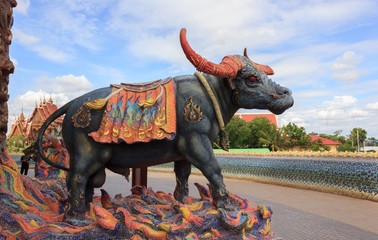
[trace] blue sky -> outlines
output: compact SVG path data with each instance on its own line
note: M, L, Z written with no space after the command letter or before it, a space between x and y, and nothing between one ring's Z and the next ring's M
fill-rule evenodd
M15 73L10 76L9 93L9 108L10 122L23 111L27 117L41 98L51 98L60 105L88 91L120 82L144 82L168 77L194 73L195 69L186 59L180 47L178 35L181 28L186 26L188 41L196 51L213 62L220 62L224 55L242 54L244 47L248 47L249 57L256 62L272 66L275 72L272 79L278 83L292 89L296 105L278 117L280 127L290 122L305 127L307 133L314 132L331 134L340 129L347 136L354 127L360 127L368 131L368 137L378 137L378 0L331 1L294 0L290 1L248 0L229 1L223 0L142 0L88 0L17 0L18 5L14 10L13 40L10 49L11 59L16 67Z

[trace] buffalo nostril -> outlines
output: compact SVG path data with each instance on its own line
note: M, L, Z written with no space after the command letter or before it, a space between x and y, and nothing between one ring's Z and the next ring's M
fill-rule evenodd
M287 95L288 95L288 96L292 94L291 90L287 88L282 88L281 90L282 94Z

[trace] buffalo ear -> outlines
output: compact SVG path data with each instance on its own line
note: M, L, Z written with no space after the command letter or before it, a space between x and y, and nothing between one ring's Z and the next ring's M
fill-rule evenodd
M248 58L247 48L244 48L244 52L243 53L244 57L245 57L250 60L249 56Z
M232 91L235 90L236 87L234 82L233 79L234 78L226 78L225 80L228 88L232 90Z

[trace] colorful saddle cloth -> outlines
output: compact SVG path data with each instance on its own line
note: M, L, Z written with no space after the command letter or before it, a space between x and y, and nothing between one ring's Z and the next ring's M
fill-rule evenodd
M136 85L129 84L113 85L113 92L120 91L108 100L101 124L98 130L89 134L95 141L105 143L119 143L123 141L127 143L146 142L153 140L165 139L170 140L174 139L176 132L176 109L175 86L174 82L171 77L164 80L160 80L146 84ZM123 90L119 90L121 87Z

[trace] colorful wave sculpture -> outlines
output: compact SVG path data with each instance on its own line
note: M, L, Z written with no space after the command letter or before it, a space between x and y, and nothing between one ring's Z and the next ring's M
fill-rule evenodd
M83 226L74 226L64 221L65 203L68 196L65 183L61 178L50 178L43 180L20 175L17 166L10 156L5 153L0 156L0 239L100 239L194 239L274 239L273 234L270 229L272 211L266 206L254 206L251 202L236 195L230 193L230 199L233 209L216 209L213 204L209 189L196 183L201 198L187 197L183 203L177 202L171 194L137 186L131 189L131 195L124 197L119 194L112 199L105 190L101 189L101 196L96 196L87 215L90 224Z

